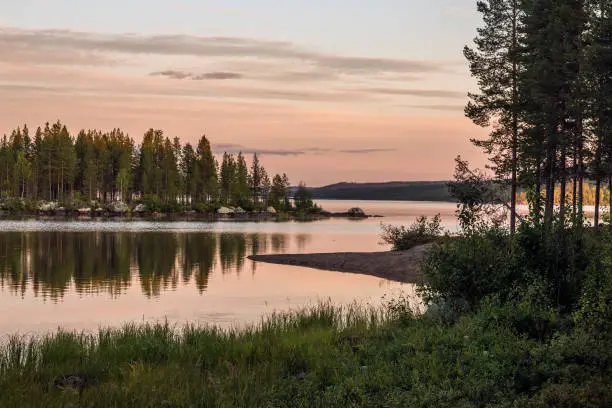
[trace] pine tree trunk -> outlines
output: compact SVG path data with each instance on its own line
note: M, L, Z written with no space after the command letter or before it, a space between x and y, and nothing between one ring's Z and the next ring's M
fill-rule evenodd
M49 200L52 201L52 185L51 168L51 162L49 162L49 171L48 169L49 177Z
M546 191L545 204L544 221L547 228L552 226L554 207L555 171L555 163L556 149L551 143L548 147L546 157L545 175L546 179ZM554 138L554 131L551 136L551 139Z
M576 216L577 206L577 183L578 179L577 172L577 158L576 147L574 144L573 158L572 163L573 161L572 180L573 184L572 189L572 214L574 218Z
M583 209L584 195L584 170L583 137L583 133L582 117L579 122L578 135L578 199L577 197L578 204L577 217L578 215L579 224L582 225L584 217Z
M608 181L609 198L608 209L609 220L610 226L609 228L612 232L612 175L610 175Z
M599 208L601 200L601 172L602 144L601 137L598 137L595 156L595 179L596 183L595 198L594 221L595 230L599 230L599 226L600 212Z
M566 185L567 181L566 166L566 149L567 148L563 147L561 157L561 164L560 173L561 177L560 182L560 218L563 223L565 222L566 206L566 201L565 203L566 195Z
M599 230L599 225L600 213L599 208L600 204L601 186L601 178L597 174L596 181L595 201L594 218L594 226L596 230Z
M516 58L513 58L513 107L512 143L512 159L511 194L511 215L510 226L511 234L514 235L516 231L516 223L517 217L516 208L517 202L516 198L517 194L517 175L518 159L517 155L518 143L518 121L516 109L518 102L517 75L517 69ZM513 45L516 49L517 38L516 37L516 3L515 5L515 15L513 21Z

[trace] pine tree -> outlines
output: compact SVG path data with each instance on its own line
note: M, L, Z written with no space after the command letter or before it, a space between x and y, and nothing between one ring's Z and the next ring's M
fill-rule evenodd
M249 177L248 168L244 157L240 151L237 157L236 162L236 166L235 185L233 193L234 197L232 198L232 202L239 206L246 207L250 206L251 202L249 198L250 194L249 181Z
M588 34L587 61L587 79L589 99L588 115L593 133L594 157L591 174L596 183L594 225L599 228L600 208L602 193L602 184L606 183L612 188L612 1L588 1L588 13L590 24L590 29Z
M521 77L520 85L525 99L525 120L530 128L528 133L528 145L536 147L529 153L536 153L534 162L543 162L541 177L545 186L545 195L544 218L546 225L551 226L553 214L555 185L560 180L563 186L567 168L566 158L567 151L573 144L575 136L581 138L581 132L571 133L568 128L568 122L581 114L575 110L581 105L576 103L576 88L580 78L580 64L582 44L581 36L584 30L585 21L582 0L529 0L527 4L524 20L525 34L525 51L522 59L525 70Z
M262 173L262 168L259 161L258 157L256 153L254 153L250 172L249 177L252 199L253 202L256 206L260 200L263 174Z
M290 209L289 192L289 187L290 187L288 178L286 174L280 175L281 174L276 174L273 179L268 198L268 205L273 207L278 210L285 210L285 211Z
M312 208L313 208L312 194L306 187L305 183L302 180L299 184L294 196L294 199L296 210L303 212L306 212Z
M199 174L198 180L199 182L198 191L199 199L204 202L209 202L215 199L218 195L217 191L218 187L217 168L216 161L212 153L210 143L206 137L202 136L200 140L196 151L197 155L197 170Z
M494 123L495 128L486 140L473 140L473 144L480 147L489 155L493 168L500 179L510 178L511 192L511 233L516 231L516 201L518 182L518 148L520 128L520 103L518 82L521 69L519 55L521 40L521 19L522 13L519 0L489 0L478 2L477 7L484 19L484 27L478 29L478 35L474 41L477 48L464 47L464 54L469 63L472 75L478 79L480 94L469 94L471 100L465 110L467 116L477 125L487 127Z
M181 166L184 179L184 190L188 202L192 203L196 197L198 181L196 168L197 158L194 150L191 144L187 143L182 150L182 159Z
M232 204L232 199L234 195L235 186L236 182L236 163L232 154L224 153L221 167L220 172L220 194L221 202L227 205Z

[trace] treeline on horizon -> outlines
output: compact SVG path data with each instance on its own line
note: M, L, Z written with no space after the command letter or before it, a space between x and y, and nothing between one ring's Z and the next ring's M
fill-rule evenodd
M510 180L511 198L511 231L516 229L516 203L519 189L527 192L522 198L529 198L548 226L555 215L555 203L560 202L559 217L565 220L569 213L582 220L586 181L590 180L594 185L595 225L599 223L604 187L612 191L612 2L588 0L494 0L477 2L485 24L479 28L474 47L465 47L464 53L469 63L472 76L478 80L479 93L470 94L470 101L465 110L466 114L476 125L494 128L487 139L472 142L490 156L490 165L499 180ZM612 206L612 197L607 193L608 206ZM463 174L464 179L470 179L470 174Z
M292 210L289 177L285 174L277 174L271 179L255 153L249 166L243 154L224 153L220 165L213 153L207 136L201 136L196 146L189 143L182 144L179 138L170 139L160 130L148 129L139 145L119 128L106 132L98 130L82 130L74 137L65 125L59 122L38 127L32 134L27 126L18 127L2 138L0 148L0 198L5 200L15 198L70 203L76 202L88 206L92 201L106 203L121 201L129 203L136 199L152 206L167 209L187 208L212 211L222 205L240 207L248 211L265 209L269 205L280 211ZM307 210L312 207L312 201L302 191L302 200L296 200L297 209Z
M387 200L410 201L425 201L456 202L455 198L450 194L447 181L433 181L429 182L415 181L408 181L404 182L362 183L339 183L322 187L308 189L312 192L313 197L319 199L362 200Z

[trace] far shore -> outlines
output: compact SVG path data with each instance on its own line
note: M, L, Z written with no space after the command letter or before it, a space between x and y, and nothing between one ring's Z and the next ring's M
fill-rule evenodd
M341 218L355 220L361 220L371 218L384 218L379 215L370 215L356 216L346 213L337 213L323 212L310 214L296 213L280 213L254 212L237 214L200 213L195 211L174 213L167 212L141 213L115 213L107 211L80 213L76 211L57 211L53 212L33 211L12 211L0 210L0 220L30 219L45 220L107 220L130 221L155 221L159 220L180 221L202 221L206 222L223 221L268 221L272 222L281 221L315 221L336 218Z
M327 253L293 254L254 255L247 257L254 261L276 264L297 266L332 271L361 274L373 276L403 283L418 283L422 282L421 264L432 244L428 244L415 247L409 250L365 253Z

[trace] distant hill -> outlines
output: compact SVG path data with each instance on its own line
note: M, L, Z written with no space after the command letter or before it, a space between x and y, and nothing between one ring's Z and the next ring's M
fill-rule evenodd
M387 200L410 201L442 201L451 202L455 201L448 191L447 181L433 181L423 182L420 181L416 182L395 182L373 183L352 183L344 182L316 188L310 188L314 199L359 200Z

